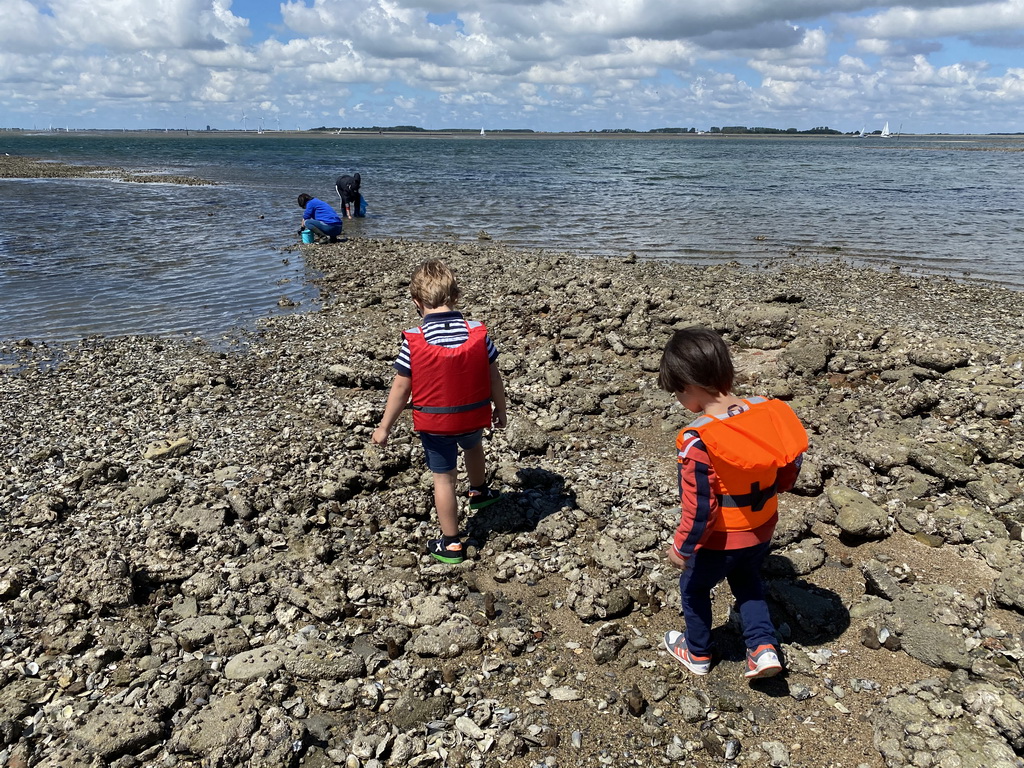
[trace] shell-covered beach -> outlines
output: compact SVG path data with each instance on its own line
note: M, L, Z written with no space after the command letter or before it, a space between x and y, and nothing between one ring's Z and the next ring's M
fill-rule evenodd
M338 245L302 246L306 262L322 272L320 310L268 319L235 348L149 337L93 338L57 349L28 341L6 343L0 395L0 510L0 762L12 766L643 766L922 766L1008 768L1024 765L1024 542L1024 293L825 262L706 267L514 249L487 240L427 243L352 238ZM788 673L748 686L727 587L715 593L719 659L707 677L695 679L660 648L665 630L682 629L676 573L662 555L678 519L673 447L675 432L691 418L654 381L660 350L673 329L696 323L719 329L734 348L743 393L786 398L808 426L812 443L795 493L784 497L767 579ZM442 566L422 553L435 528L429 474L405 416L386 450L367 447L384 404L400 330L417 322L406 286L415 264L436 256L452 264L464 289L463 311L487 324L500 351L511 424L487 440L488 467L506 500L463 519L471 556L462 566Z

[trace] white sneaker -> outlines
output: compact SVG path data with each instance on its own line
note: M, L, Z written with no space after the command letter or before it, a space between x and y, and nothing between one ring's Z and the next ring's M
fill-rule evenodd
M746 659L747 663L747 669L743 675L748 679L757 679L771 677L782 671L782 666L775 648L770 645L761 645L752 651L748 650Z
M664 637L664 644L667 651L678 661L694 674L700 676L708 674L711 666L711 656L701 657L692 655L689 651L685 641L685 637L683 633L673 630L666 633Z

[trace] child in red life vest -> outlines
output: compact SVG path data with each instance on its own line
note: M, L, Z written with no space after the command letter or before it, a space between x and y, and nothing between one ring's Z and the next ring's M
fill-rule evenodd
M470 509L481 509L501 499L501 495L486 486L483 429L491 426L506 427L506 404L502 379L496 363L498 353L481 322L468 321L455 309L461 292L450 269L442 261L434 260L421 264L412 275L410 292L423 324L405 331L399 355L394 365L396 374L381 421L371 437L374 444L386 446L391 429L412 395L413 428L420 433L428 465L433 474L435 504L442 535L428 542L427 552L441 562L456 564L464 560L456 492L458 448L462 448L470 487L468 494Z
M677 331L666 345L661 361L658 386L674 395L686 409L703 415L679 432L676 442L682 518L668 552L669 560L683 571L679 580L686 634L670 630L663 639L668 652L694 674L707 675L711 666L712 589L725 578L736 600L747 651L745 677L751 679L773 676L782 670L776 645L776 631L769 614L760 573L777 521L778 494L793 488L808 441L805 430L789 406L780 401L761 398L741 399L731 394L734 371L727 345L716 332L695 326Z

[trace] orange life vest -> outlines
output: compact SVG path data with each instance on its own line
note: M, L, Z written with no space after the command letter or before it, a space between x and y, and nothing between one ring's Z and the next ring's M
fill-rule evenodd
M776 480L778 470L796 459L808 446L807 434L797 416L787 404L778 400L758 400L743 400L750 408L742 413L720 419L712 416L700 418L682 430L677 437L677 450L682 451L686 433L696 432L704 444L717 478L712 490L716 495L720 512L710 527L715 531L746 531L755 529L767 522L776 514L778 503Z
M423 432L454 435L468 433L491 425L491 400L489 360L486 341L487 331L482 324L471 328L467 322L468 339L456 348L428 344L419 328L404 331L403 335L408 342L412 375L412 404L414 430Z

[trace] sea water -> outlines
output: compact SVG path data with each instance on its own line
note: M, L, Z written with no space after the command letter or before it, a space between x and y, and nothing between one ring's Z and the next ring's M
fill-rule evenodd
M1024 226L1015 208L1024 180L1024 137L756 138L716 136L652 138L452 136L390 137L307 136L264 134L0 134L0 152L73 163L118 166L137 171L197 176L214 182L213 186L126 183L92 179L0 180L0 339L71 340L92 334L196 334L212 338L276 312L315 308L317 294L297 246L301 212L295 198L304 191L341 207L332 183L337 175L359 171L370 206L367 219L345 220L345 236L474 241L482 231L505 243L596 255L626 255L704 264L841 257L854 264L994 281L1015 289L1024 288Z

